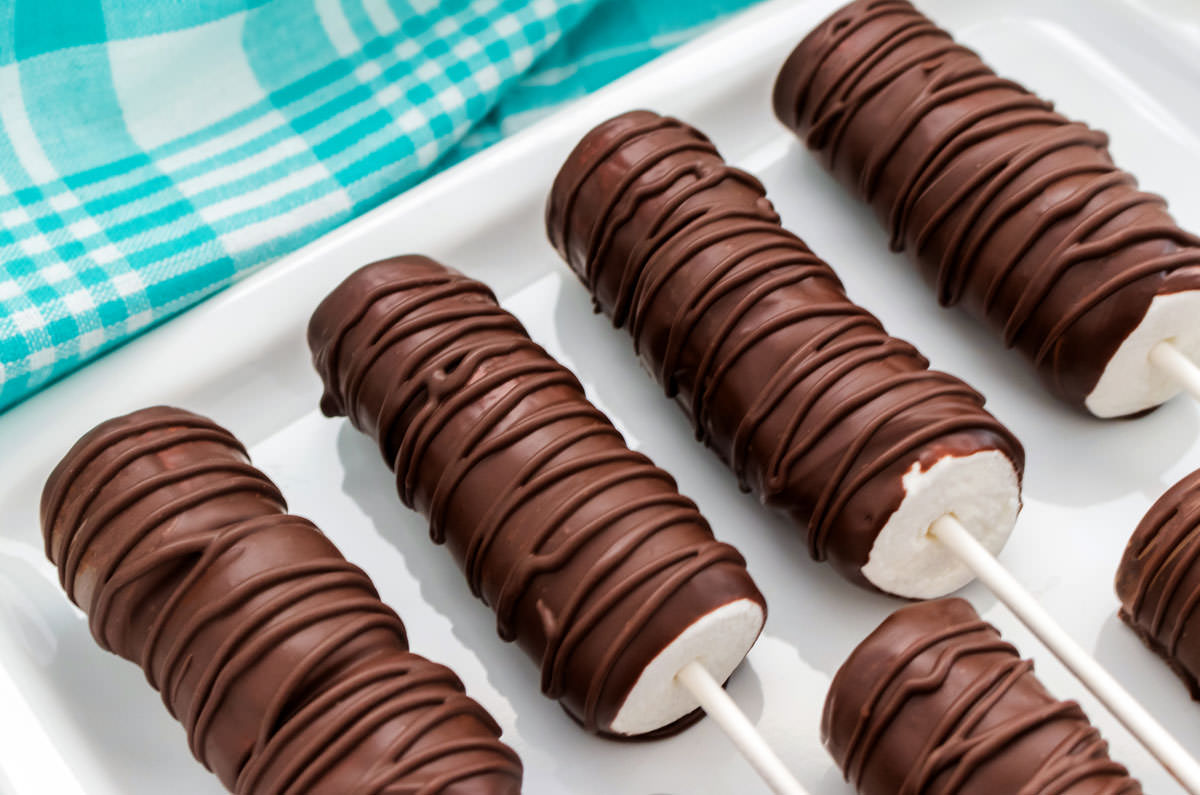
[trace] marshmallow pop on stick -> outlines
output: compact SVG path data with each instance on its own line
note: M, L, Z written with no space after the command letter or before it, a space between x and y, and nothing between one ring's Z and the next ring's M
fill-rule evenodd
M1071 669L1174 774L1200 795L1200 765L1072 639L993 557L1011 532L1018 506L1023 449L1008 430L983 409L983 398L957 379L928 369L927 363L909 344L888 336L874 317L848 299L832 270L782 226L757 179L725 163L704 134L677 120L637 110L602 123L585 136L559 171L546 209L549 238L616 326L629 329L642 362L690 417L698 437L732 467L741 485L808 528L810 551L853 581L902 596L925 599L943 595L978 577Z
M1052 105L998 75L905 0L856 0L833 14L805 37L784 64L773 90L776 116L799 135L847 190L870 204L890 232L892 248L909 252L945 306L959 304L1000 332L1005 345L1024 352L1052 393L1101 417L1127 416L1154 408L1186 387L1200 399L1200 372L1192 361L1200 354L1200 239L1176 225L1161 197L1138 190L1134 177L1113 165L1106 135L1054 112Z
M500 729L449 669L409 652L404 627L397 615L381 601L366 574L345 560L329 540L307 520L289 514L275 485L250 464L244 448L229 432L202 417L177 409L158 406L105 422L82 437L48 478L40 510L47 551L71 600L86 611L92 633L101 647L139 664L173 716L185 726L192 752L230 791L242 795L305 793L316 795L396 792L453 795L515 795L521 791L522 767L514 752L498 740Z
M374 263L354 272L321 303L310 321L309 343L326 390L321 405L327 415L346 415L355 427L375 438L386 462L393 468L401 500L427 517L434 542L444 543L463 569L472 592L495 610L500 637L517 643L542 666L541 688L589 731L616 736L647 736L680 728L697 715L698 702L721 698L705 689L694 695L690 684L706 678L724 682L750 650L765 620L765 604L735 548L717 541L692 502L679 494L672 477L626 446L618 430L587 400L577 379L529 339L519 321L499 306L488 287L425 257L405 256ZM778 778L791 778L770 754ZM724 718L728 701L713 706ZM776 791L798 792L792 782Z
M915 599L944 595L971 581L971 571L927 532L936 519L951 513L989 550L998 552L1011 532L1019 506L1023 450L1014 436L983 408L983 398L959 379L932 370L913 346L887 335L875 317L848 299L833 270L783 227L756 178L727 164L704 135L681 121L635 110L600 124L582 139L557 175L546 212L550 239L616 326L628 329L643 363L690 418L698 437L732 468L742 486L807 529L809 553L859 584Z
M945 599L909 605L896 611L856 648L831 681L822 721L822 738L827 748L859 795L950 795L1002 795L1006 794L1141 795L1142 789L1123 766L1109 758L1106 744L1076 702L1061 702L1048 693L1033 672L1033 667L962 599Z
M1200 593L1200 471L1195 471L1167 491L1147 513L1133 534L1126 548L1116 576L1116 590L1122 604L1120 616L1185 682L1193 698L1200 700Z

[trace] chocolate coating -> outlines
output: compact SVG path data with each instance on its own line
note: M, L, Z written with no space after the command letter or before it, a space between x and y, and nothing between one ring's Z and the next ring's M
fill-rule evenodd
M736 549L718 542L692 502L679 494L671 476L628 448L616 428L587 400L577 379L529 339L519 321L501 308L487 287L425 257L405 256L370 264L351 275L320 304L309 325L309 344L326 389L321 407L327 415L347 415L356 428L374 437L395 476L402 501L428 518L433 542L444 543L465 572L471 591L496 611L499 637L516 642L542 667L541 687L588 730L607 734L615 715L646 665L687 627L716 608L741 598L764 604Z
M1076 702L1055 700L1034 675L1032 662L1024 660L965 600L947 599L909 605L896 611L859 645L835 675L826 701L822 723L822 741L860 795L939 794L975 795L1133 795L1143 791L1124 767L1108 758L1107 745Z
M1129 540L1116 575L1116 592L1122 603L1119 615L1151 649L1158 653L1185 682L1193 698L1200 701L1200 617L1196 609L1200 599L1200 470L1186 477L1165 493L1149 510Z
M345 560L329 540L307 520L289 514L275 484L250 465L245 449L230 433L209 420L178 408L154 407L105 422L82 437L51 474L42 496L41 515L47 552L69 597L87 613L92 634L103 648L141 665L172 715L184 724L192 752L232 793L247 794L442 793L446 795L507 795L521 792L522 767L515 753L498 740L500 729L480 705L464 695L462 684L450 670L409 652L402 622L379 598L366 574Z
M1081 407L1117 349L1142 319L1155 295L1200 289L1200 239L1176 226L1160 196L1138 191L1134 177L1113 165L1106 135L1056 113L1052 105L991 71L973 51L959 44L905 0L855 0L830 16L806 37L785 62L774 88L774 108L779 119L798 134L848 190L871 205L890 232L892 249L908 251L945 306L959 304L999 332L1005 344L1026 354L1052 393Z
M829 560L847 579L872 588L861 572L881 528L903 499L902 477L915 463L926 469L942 457L995 449L1008 456L1020 473L1024 452L1015 437L983 408L983 397L954 377L928 369L928 362L909 344L889 336L875 317L849 300L832 269L782 226L762 186L752 175L727 165L705 135L681 121L635 110L602 123L584 137L558 173L547 207L547 229L552 243L591 292L597 308L630 333L644 365L690 418L697 436L733 469L741 486L808 529L809 552L817 560Z

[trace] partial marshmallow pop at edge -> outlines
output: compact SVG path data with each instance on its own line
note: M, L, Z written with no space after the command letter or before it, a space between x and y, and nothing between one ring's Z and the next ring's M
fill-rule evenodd
M1142 795L1142 788L1123 765L1109 757L1107 743L1076 702L1058 700L1038 680L1033 666L963 599L945 599L911 604L897 610L855 648L832 678L821 721L822 742L859 795L900 795L904 793L953 793L957 795L992 795L996 793L1072 793L1076 795Z
M912 598L939 597L978 577L1083 682L1188 790L1200 795L1200 765L1134 699L1069 636L995 558L1015 522L1019 485L1012 455L1021 449L1012 434L982 409L982 399L959 380L927 370L927 362L906 343L887 336L873 316L849 301L831 269L783 227L755 177L725 163L709 139L688 124L647 111L633 111L603 122L585 136L560 170L546 209L550 239L616 326L628 328L644 364L689 416L698 434L766 504L807 520L810 539L824 540L830 561L850 580ZM872 524L830 518L829 505L847 506L839 476L872 498L860 503ZM909 469L898 472L876 462L894 462L899 439L919 456ZM846 451L865 452L867 477L846 478ZM875 480L900 486L890 513L883 513L888 492L866 488ZM783 417L775 428L810 428L806 434L754 433L769 427L773 412ZM978 519L1004 517L1007 490L1012 517L994 534ZM790 461L799 477L771 478L773 460ZM963 429L971 430L952 449L937 441ZM779 382L793 372L800 373L789 392L776 391ZM815 435L834 437L823 462ZM880 429L894 429L887 444L871 446ZM744 454L738 443L752 438L760 444ZM863 545L868 551L858 570L851 567ZM935 416L918 414L949 398ZM906 388L917 393L911 402L901 396ZM809 489L827 482L815 499Z
M1193 699L1200 700L1200 612L1196 609L1200 601L1200 469L1182 479L1160 497L1146 513L1130 537L1115 576L1115 591L1121 603L1119 616L1184 682Z

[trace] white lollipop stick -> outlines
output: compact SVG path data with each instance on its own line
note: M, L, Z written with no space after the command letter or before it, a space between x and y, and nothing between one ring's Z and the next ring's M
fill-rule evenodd
M769 746L754 726L707 669L697 661L691 661L676 674L676 680L694 696L708 715L715 721L764 780L773 792L779 795L806 795L806 791Z
M1173 378L1196 399L1200 401L1200 367L1168 340L1159 343L1150 351L1149 358L1151 362Z
M929 529L929 534L955 553L974 573L1110 711L1191 795L1200 795L1200 765L1121 685L1063 630L1035 599L966 529L955 517L949 515L939 518Z

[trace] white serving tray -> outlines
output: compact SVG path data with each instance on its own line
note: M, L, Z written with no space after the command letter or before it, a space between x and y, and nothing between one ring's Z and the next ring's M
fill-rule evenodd
M1200 754L1200 706L1117 619L1111 580L1128 534L1158 494L1200 463L1200 410L1184 399L1133 422L1097 422L1058 404L1037 386L1028 366L967 318L938 309L908 262L886 251L884 234L867 210L846 196L771 115L767 97L784 54L839 0L774 0L354 221L0 417L0 794L125 795L220 793L222 787L189 756L184 736L135 666L98 650L42 554L36 502L48 471L78 435L106 417L157 402L181 405L212 416L250 444L255 462L280 484L294 511L313 518L372 578L405 620L414 650L455 667L471 694L489 708L526 764L526 792L541 795L756 793L766 791L713 724L701 723L676 739L624 745L587 736L539 691L535 665L496 636L492 612L472 599L449 555L429 543L424 520L402 507L373 444L342 421L326 420L315 411L320 385L308 362L303 327L318 300L354 267L396 253L425 252L490 283L537 340L579 374L594 401L699 503L721 538L739 546L771 606L766 632L728 688L814 795L850 793L818 742L820 709L830 677L848 654L900 602L856 589L807 557L800 532L742 495L714 456L699 450L683 417L639 368L628 338L592 312L586 293L545 240L541 212L552 177L570 148L595 122L637 106L684 117L711 135L728 159L762 176L786 223L839 270L853 298L880 315L892 333L915 342L938 367L960 375L988 395L990 408L1022 438L1029 451L1024 513L1002 559L1061 622L1192 750ZM1112 134L1114 154L1150 188L1165 193L1183 224L1200 228L1200 8L1191 0L925 0L922 7L1001 69ZM1078 698L1149 793L1178 793L1180 789L1106 712L980 587L962 592L1037 664L1042 678L1058 696Z

